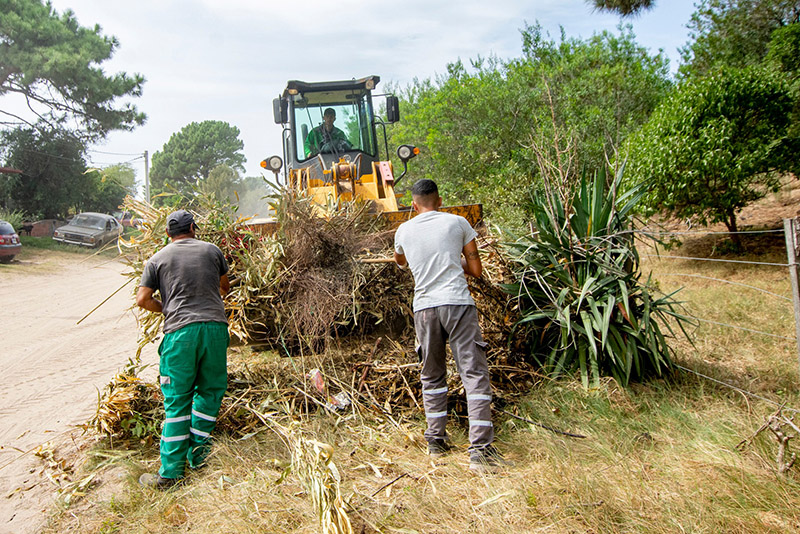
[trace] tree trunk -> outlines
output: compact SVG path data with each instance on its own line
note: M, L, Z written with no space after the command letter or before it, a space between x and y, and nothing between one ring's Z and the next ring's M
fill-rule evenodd
M726 216L725 224L731 234L730 233L731 240L736 250L739 251L743 248L742 247L740 236L738 233L738 229L737 224L736 215L734 210L729 210Z

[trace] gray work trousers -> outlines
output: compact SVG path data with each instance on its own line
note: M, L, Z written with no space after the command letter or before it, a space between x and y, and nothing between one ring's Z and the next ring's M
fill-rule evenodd
M485 448L494 441L494 433L491 416L491 406L492 394L485 348L478 321L477 311L474 305L447 305L417 311L414 315L415 328L418 346L417 350L422 359L421 379L427 426L424 436L428 441L446 438L447 406L446 352L445 345L449 341L459 375L466 392L468 405L470 450Z

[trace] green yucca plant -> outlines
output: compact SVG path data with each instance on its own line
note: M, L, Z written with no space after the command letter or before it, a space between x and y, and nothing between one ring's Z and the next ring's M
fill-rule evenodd
M642 284L631 212L644 193L642 186L616 196L622 177L621 168L607 190L605 172L599 173L590 184L584 175L577 186L567 191L548 188L534 195L532 207L537 231L506 244L515 272L516 282L503 287L518 302L521 318L518 326L524 326L530 337L532 356L550 375L557 375L579 369L584 387L599 385L600 376L609 374L626 387L631 380L661 374L672 367L667 337L674 337L673 322L685 333L684 324L688 319L680 313L673 294L656 296L649 278Z

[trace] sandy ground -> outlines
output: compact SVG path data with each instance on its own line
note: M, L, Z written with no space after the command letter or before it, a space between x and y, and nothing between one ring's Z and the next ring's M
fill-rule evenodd
M3 386L0 390L0 533L26 534L36 532L45 520L45 512L52 504L55 493L55 485L43 475L42 462L31 451L45 442L69 439L70 433L94 414L98 393L136 352L136 324L134 314L127 310L132 303L132 288L126 287L78 325L79 320L125 283L122 264L107 258L43 251L38 251L8 265L0 265L0 372ZM155 363L157 359L155 346L148 346L143 356L143 363Z

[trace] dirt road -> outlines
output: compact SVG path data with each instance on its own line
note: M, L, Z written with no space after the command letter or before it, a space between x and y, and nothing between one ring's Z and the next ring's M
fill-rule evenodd
M136 353L136 325L134 315L127 310L132 303L130 286L126 287L77 326L78 321L125 282L123 265L107 258L41 251L8 266L0 266L0 374L2 381L0 392L0 534L10 533L21 534L36 531L44 519L43 511L52 503L55 486L39 472L41 463L33 454L22 454L62 435L94 415L98 389L102 390L114 374ZM154 345L143 354L143 363L155 363L157 359Z

